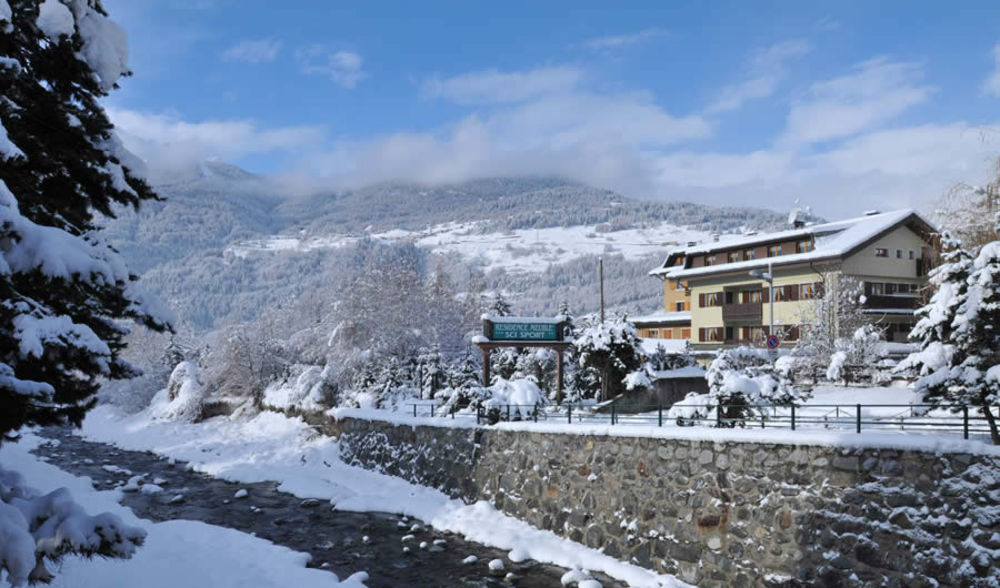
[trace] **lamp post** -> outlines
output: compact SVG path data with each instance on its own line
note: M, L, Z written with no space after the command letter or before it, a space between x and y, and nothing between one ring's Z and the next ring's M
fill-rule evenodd
M760 270L751 270L749 273L750 276L763 280L768 284L769 290L769 327L768 336L773 335L774 319L774 300L772 264L769 261L767 273Z

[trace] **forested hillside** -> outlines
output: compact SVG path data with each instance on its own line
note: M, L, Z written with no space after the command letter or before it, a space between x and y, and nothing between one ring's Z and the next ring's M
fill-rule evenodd
M394 232L398 241L419 241L427 229L451 223L470 223L469 233L504 236L504 250L499 254L488 238L457 251L421 241L435 266L441 266L462 290L470 274L480 274L486 291L502 289L513 299L520 313L552 313L560 301L568 300L579 313L595 310L597 257L592 249L576 251L573 238L555 233L554 262L539 262L528 274L483 260L485 253L513 258L536 246L512 231L553 227L587 227L588 236L601 235L613 242L617 231L644 228L655 236L660 227L690 227L698 235L782 226L785 215L761 209L708 207L691 203L634 201L612 192L552 178L493 178L435 187L396 183L379 185L353 191L316 193L305 196L290 196L281 184L217 161L208 161L179 178L156 187L163 199L137 213L128 210L105 222L111 240L150 289L161 294L175 309L183 324L195 332L203 332L230 323L252 320L264 309L285 306L303 292L314 290L334 295L345 278L345 267L353 244L364 236ZM656 309L660 284L644 274L659 261L664 251L655 242L638 251L605 246L609 306L635 312ZM321 240L323 247L282 248L283 242ZM262 242L261 251L233 255L235 245ZM664 229L660 242L670 242L675 234Z

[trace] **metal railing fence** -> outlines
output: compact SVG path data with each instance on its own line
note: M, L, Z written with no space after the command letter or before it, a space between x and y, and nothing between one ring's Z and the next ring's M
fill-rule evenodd
M884 404L797 404L760 406L743 404L705 405L648 405L611 403L604 405L585 404L541 405L525 405L505 404L471 410L450 412L446 417L475 418L476 424L493 424L499 422L527 421L572 424L643 425L661 427L672 424L683 426L707 425L724 428L780 428L794 431L802 429L826 429L851 430L860 434L863 430L902 431L942 431L961 434L965 440L972 434L990 434L989 423L981 405ZM413 403L413 417L439 417L437 406ZM994 418L1000 419L996 406L990 406Z

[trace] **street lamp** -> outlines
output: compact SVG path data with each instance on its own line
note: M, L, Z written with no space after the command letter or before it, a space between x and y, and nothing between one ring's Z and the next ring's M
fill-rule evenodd
M774 333L774 316L773 312L774 308L774 298L772 265L769 261L767 273L758 269L749 271L749 275L767 282L769 287L769 316L770 314L768 336L773 335Z

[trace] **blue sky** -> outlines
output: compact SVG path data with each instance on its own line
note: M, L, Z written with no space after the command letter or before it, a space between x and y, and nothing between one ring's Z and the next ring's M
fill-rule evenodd
M204 157L218 157L254 171L288 179L288 187L348 187L392 179L444 182L491 175L558 174L641 198L669 198L786 208L795 198L831 218L871 208L926 207L951 183L983 180L1000 148L1000 7L996 2L863 2L378 2L187 0L105 0L106 9L130 34L130 62L135 73L105 102L128 144L157 170L169 172Z

